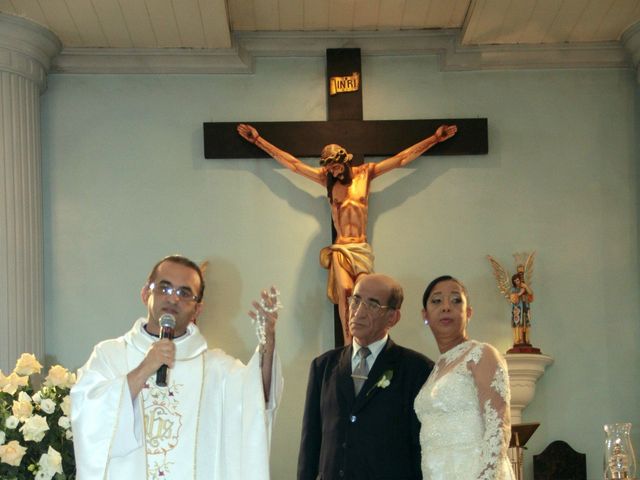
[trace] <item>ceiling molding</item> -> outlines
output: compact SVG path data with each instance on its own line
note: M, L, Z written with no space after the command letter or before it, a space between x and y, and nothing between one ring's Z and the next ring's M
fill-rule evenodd
M461 46L459 29L380 32L236 32L233 36L233 47L229 49L107 49L65 48L53 62L52 73L110 73L117 74L166 73L199 74L252 73L255 57L324 56L326 48L361 48L363 56L438 55L441 67L444 71L475 71L505 69L588 68L634 68L634 60L623 42L611 42L571 44ZM640 44L640 27L630 35L626 43Z
M236 47L228 49L147 49L95 48L65 48L53 62L51 73L86 74L240 74L253 72L253 58L242 49Z

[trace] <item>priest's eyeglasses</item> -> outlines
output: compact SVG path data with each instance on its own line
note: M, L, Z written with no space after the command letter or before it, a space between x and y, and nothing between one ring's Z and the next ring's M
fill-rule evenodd
M164 296L170 296L174 294L182 301L199 301L199 297L192 292L191 289L182 287L175 287L168 283L162 283L158 284L154 283L149 284L149 289L155 293Z
M356 310L362 305L366 312L372 314L377 314L382 312L385 310L393 310L393 308L389 306L383 306L379 304L369 300L367 300L357 296L348 296L348 302L349 308L352 312Z

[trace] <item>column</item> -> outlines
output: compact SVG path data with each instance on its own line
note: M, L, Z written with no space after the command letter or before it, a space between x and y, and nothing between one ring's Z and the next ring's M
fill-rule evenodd
M46 87L46 76L51 60L60 50L61 44L54 34L40 25L23 18L0 13L0 368L6 374L11 371L16 360L22 352L32 352L43 362L44 356L43 271L42 183L41 174L40 115L39 97Z

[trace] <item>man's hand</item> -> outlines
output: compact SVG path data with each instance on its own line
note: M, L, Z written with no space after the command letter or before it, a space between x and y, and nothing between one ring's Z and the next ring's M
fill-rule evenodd
M166 365L170 368L173 368L175 364L175 358L176 348L174 342L168 339L162 339L153 343L151 347L148 351L145 357L139 365L127 375L127 378L132 399L135 399L146 383L149 377L155 374L162 365Z
M246 124L240 124L236 127L238 132L243 138L251 143L255 143L259 137L258 131L250 125Z
M148 351L144 359L141 363L141 366L145 365L151 372L149 376L159 369L161 365L166 365L170 368L173 368L175 364L175 358L176 348L175 343L171 340L164 338L153 343L151 347Z
M255 301L252 303L254 310L250 311L249 316L256 321L260 315L265 319L264 328L267 341L266 346L268 350L270 346L272 351L275 342L276 330L276 323L278 319L278 309L275 308L278 303L277 291L275 287L271 287L268 292L264 289L260 295L262 299L262 305Z
M258 324L262 323L261 320L264 319L264 344L261 340L260 350L263 385L265 402L268 402L271 385L271 376L275 346L275 328L278 317L277 312L280 307L277 289L272 286L268 291L264 289L261 293L261 300L252 302L254 310L249 312L249 316Z
M457 130L457 125L442 125L436 130L435 135L436 138L439 143L447 140L456 134Z

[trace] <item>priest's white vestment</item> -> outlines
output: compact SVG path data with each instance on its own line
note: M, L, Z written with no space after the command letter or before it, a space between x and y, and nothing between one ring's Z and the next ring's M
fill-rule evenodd
M77 383L71 391L72 405L71 415L78 480L160 480L269 480L269 451L272 425L282 389L281 366L275 353L269 402L265 404L261 370L257 350L247 365L217 349L208 350L207 344L196 325L190 324L186 334L174 340L176 347L176 360L174 368L168 370L167 387L156 387L155 376L150 377L137 398L132 401L126 374L138 366L156 338L145 331L146 318L140 318L124 336L102 342L95 347L87 363L79 370Z

